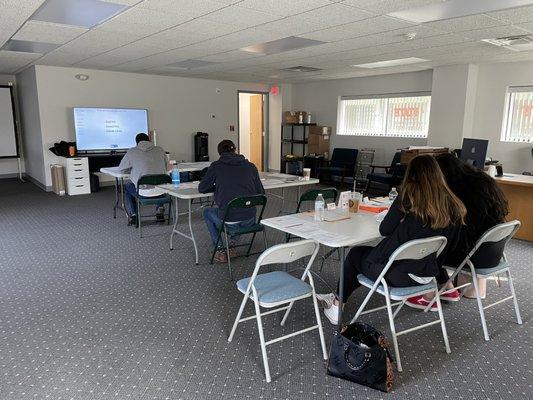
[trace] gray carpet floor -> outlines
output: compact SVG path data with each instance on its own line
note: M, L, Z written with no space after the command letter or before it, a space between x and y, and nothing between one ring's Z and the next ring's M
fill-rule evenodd
M128 227L124 217L112 218L113 188L89 195L62 197L41 191L30 183L22 184L15 180L1 180L0 188L0 399L236 399L429 399L533 399L532 315L533 285L532 274L533 244L514 240L508 250L524 322L522 326L516 324L511 302L487 310L488 325L493 340L484 342L475 301L468 300L444 306L452 353L446 355L438 325L400 338L404 372L397 375L393 394L389 395L326 375L317 333L313 332L270 346L268 350L273 383L265 383L256 324L252 321L240 324L233 342L228 344L227 338L242 297L228 277L225 265L209 265L209 239L199 212L194 217L194 226L200 245L200 265L195 265L191 242L177 239L174 251L169 251L168 242L171 227L153 224L145 228L146 238L139 239L135 228ZM264 324L267 338L303 327L313 321L312 303L307 299L296 306L284 328L279 326L279 315L266 317ZM412 309L404 309L397 320L400 328L432 318ZM251 274L255 257L234 260L236 278ZM333 287L337 278L338 260L329 259L321 276ZM386 313L377 313L362 319L388 334ZM490 298L497 299L507 296L507 284L498 289L492 281L489 286ZM362 289L351 301L346 312L351 315L365 293ZM277 213L280 203L271 197L268 206L268 215ZM281 242L282 235L268 230L269 243ZM328 345L334 328L323 318ZM327 291L325 284L317 281L319 291Z

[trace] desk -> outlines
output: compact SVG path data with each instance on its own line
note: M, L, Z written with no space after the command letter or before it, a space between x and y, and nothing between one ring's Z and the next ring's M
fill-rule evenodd
M122 172L118 167L108 167L104 168L101 168L100 171L102 173L115 178L115 203L113 207L113 218L116 218L116 213L117 207L121 209L127 214L125 209L124 200L124 181L130 177L129 173ZM178 164L178 169L182 172L187 172L200 171L210 166L211 162L183 162Z
M198 250L192 226L192 201L195 199L212 197L212 193L198 193L198 182L185 182L176 187L172 184L158 185L156 188L163 194L167 194L175 198L175 215L173 229L170 238L170 249L173 250L173 236L177 234L193 242L195 254L195 262L197 265L199 261ZM260 176L265 190L282 189L290 187L297 187L299 191L301 186L318 184L320 180L316 179L304 180L292 175L273 173L265 173L261 172ZM178 216L186 213L188 217L189 233L185 233L178 230ZM186 212L180 214L179 209L178 199L186 200L188 204Z
M345 248L363 244L374 241L382 237L379 232L379 223L376 219L376 214L360 211L357 213L352 213L348 219L332 222L315 222L312 213L301 213L288 216L270 218L260 221L263 225L306 239L313 239L326 246L339 249L340 253L339 297L343 298L343 292L344 276L343 265L345 257ZM339 307L338 326L339 332L342 326L342 307Z
M495 179L507 198L509 205L509 211L508 220L518 219L522 225L514 237L533 242L533 176L520 175L516 174L509 174L505 173L502 177L496 177Z

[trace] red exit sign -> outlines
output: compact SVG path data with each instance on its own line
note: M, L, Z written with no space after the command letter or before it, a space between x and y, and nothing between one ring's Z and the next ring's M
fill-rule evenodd
M396 107L398 108L394 108L394 116L397 117L418 117L420 114L420 107Z
M527 104L522 107L522 112L523 116L528 117L530 117L532 113L533 108L533 104Z

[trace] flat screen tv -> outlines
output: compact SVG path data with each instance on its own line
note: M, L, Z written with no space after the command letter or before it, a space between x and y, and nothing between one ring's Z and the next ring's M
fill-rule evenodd
M135 146L135 136L139 133L148 133L148 114L146 109L140 109L81 107L76 107L73 109L74 117L74 123L76 138L76 146L78 151L102 151L118 151L127 149Z

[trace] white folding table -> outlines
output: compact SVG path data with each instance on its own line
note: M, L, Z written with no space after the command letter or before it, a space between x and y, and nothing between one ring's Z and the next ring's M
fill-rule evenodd
M292 235L306 239L313 239L325 246L339 249L340 255L339 298L343 298L344 273L343 268L346 248L373 242L381 238L379 231L379 223L376 218L376 214L362 211L356 213L350 213L348 219L331 222L324 221L314 222L314 214L307 212L264 219L260 222L264 225ZM342 326L342 307L339 307L338 328L340 330Z
M125 209L124 198L124 180L129 178L130 174L122 171L117 167L108 167L104 168L101 168L100 171L102 173L115 178L115 203L113 207L113 218L116 218L116 213L117 207L121 209L127 214ZM184 162L178 163L178 168L180 172L187 172L200 171L210 166L211 162L207 161L208 162Z
M185 182L176 187L171 184L160 185L156 186L161 194L167 194L175 198L175 215L173 228L170 239L170 249L173 250L173 239L175 233L192 241L194 246L195 254L195 261L197 265L199 261L198 250L192 227L192 201L196 199L212 197L212 193L198 193L198 182ZM264 189L267 191L277 189L283 189L291 187L296 187L299 193L301 186L310 185L314 185L319 183L319 179L313 179L305 180L298 176L276 173L267 173L261 172L260 175ZM178 201L179 199L186 200L188 204L188 208L186 212L188 216L189 233L185 233L178 230L178 218L180 214Z

